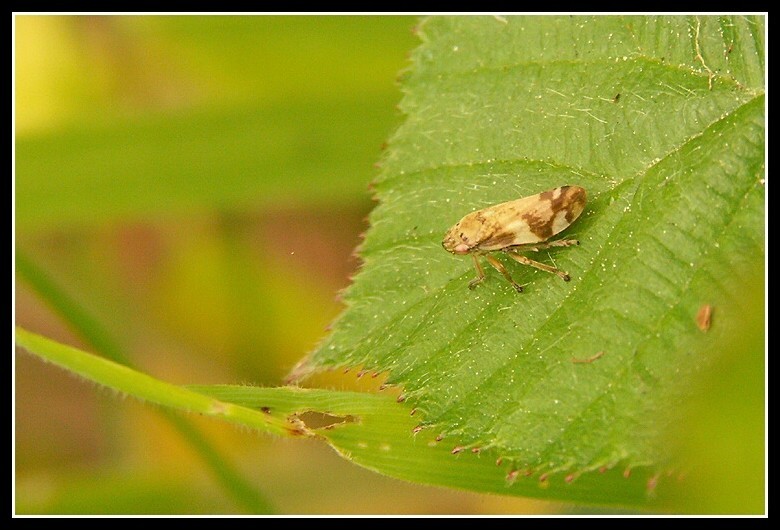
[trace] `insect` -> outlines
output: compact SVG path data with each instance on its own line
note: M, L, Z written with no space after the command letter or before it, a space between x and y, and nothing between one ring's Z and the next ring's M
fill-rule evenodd
M478 258L482 256L511 283L517 292L522 292L523 288L515 282L503 264L489 253L501 251L516 261L556 275L566 281L571 280L568 274L554 267L533 260L519 253L526 251L537 251L548 248L579 245L579 241L573 239L547 240L570 226L583 211L586 203L586 190L578 186L563 186L534 195L495 205L468 214L448 230L442 242L444 249L451 253L459 255L471 254L478 276L468 284L471 290L486 278Z

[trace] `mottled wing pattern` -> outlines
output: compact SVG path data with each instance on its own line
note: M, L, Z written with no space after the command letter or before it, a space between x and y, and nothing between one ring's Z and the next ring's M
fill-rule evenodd
M563 186L536 195L507 202L474 212L467 217L473 216L473 220L481 224L480 241L473 249L485 251L499 250L511 246L537 243L545 241L571 225L583 211L586 201L586 193L583 188L576 186Z

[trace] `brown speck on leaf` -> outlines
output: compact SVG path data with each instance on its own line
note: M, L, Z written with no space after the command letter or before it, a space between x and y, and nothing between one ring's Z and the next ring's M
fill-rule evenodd
M498 457L495 463L496 466L501 466L503 462L503 458L502 457Z
M388 385L383 383L384 384L380 384L380 386L378 388L379 391L386 389Z
M712 313L712 306L709 304L703 304L700 308L696 316L696 323L698 327L702 332L706 332L710 329L711 325Z
M457 446L452 449L451 454L455 455L456 454L460 453L465 450L465 447L463 446Z
M374 372L371 376L371 378L376 378L379 374L379 372Z
M570 483L574 481L575 477L576 478L574 474L570 474L565 477L565 481L566 483Z
M399 403L403 402L405 400L405 396L402 394L401 394L397 397L396 401Z
M520 470L514 470L512 471L511 471L507 474L506 479L510 484L515 482L516 479L520 472Z
M262 406L264 407L260 407L260 409L263 413L268 414L272 413L271 412L271 408L267 406Z
M477 447L475 447L471 449L471 452L474 454L479 454L481 450L481 448Z
M593 362L603 356L605 353L604 351L600 351L590 357L586 358L572 358L571 361L573 363L584 364L588 364Z
M549 476L549 474L547 473L543 473L539 478L539 482L545 482L548 480Z
M416 412L416 410L418 409L414 408L410 411L410 416L413 416Z
M361 370L356 374L356 378L359 379L363 377L367 371L365 370Z
M651 477L650 478L647 483L647 490L650 491L654 491L658 483L658 481L659 476L655 475Z
M623 473L623 477L627 479L630 478L631 474L631 470L630 468L626 468Z
M444 439L444 435L440 434L436 436L435 441L438 442L439 442Z
M598 470L599 473L604 473L609 469L605 466L601 466Z
M423 431L423 426L421 425L417 425L417 426L413 428L412 432L414 433L412 434L416 434L419 433L422 429Z
M349 367L348 367L344 369L343 373L346 374L352 369Z

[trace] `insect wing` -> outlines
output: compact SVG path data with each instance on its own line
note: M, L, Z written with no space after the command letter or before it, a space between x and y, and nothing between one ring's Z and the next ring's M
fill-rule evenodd
M479 249L483 251L499 250L511 246L543 242L567 228L583 211L586 200L585 190L577 186L564 186L535 195L500 204L474 213L481 215L488 230L484 232L485 238L479 243Z
M533 232L525 217L530 214L539 219L545 212L540 212L538 195L534 195L490 207L480 211L485 229L483 233L484 237L478 246L480 250L488 251L500 249L515 245L541 242L543 239Z

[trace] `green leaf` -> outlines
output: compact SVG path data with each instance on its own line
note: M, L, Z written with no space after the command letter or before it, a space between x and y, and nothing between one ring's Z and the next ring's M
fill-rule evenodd
M427 19L419 30L422 41L404 82L406 121L392 139L375 189L379 202L361 250L364 266L345 296L347 307L330 335L292 374L297 377L330 367L353 366L389 373L388 383L401 385L429 438L445 436L452 446L494 451L503 457L505 474L519 469L542 479L559 472L573 478L594 469L647 467L651 475L681 464L671 461L661 436L677 419L674 412L689 393L687 381L714 360L721 340L739 331L735 318L750 301L740 298L741 286L764 258L764 19L760 17L443 17ZM451 256L440 248L444 232L464 215L478 209L566 184L584 186L590 199L584 214L563 236L579 238L581 246L541 252L533 257L569 272L572 282L505 260L506 266L526 291L520 295L494 270L473 292L466 288L474 273L470 259ZM718 316L706 334L697 327L696 314L703 304L712 304ZM591 363L572 362L602 353Z

